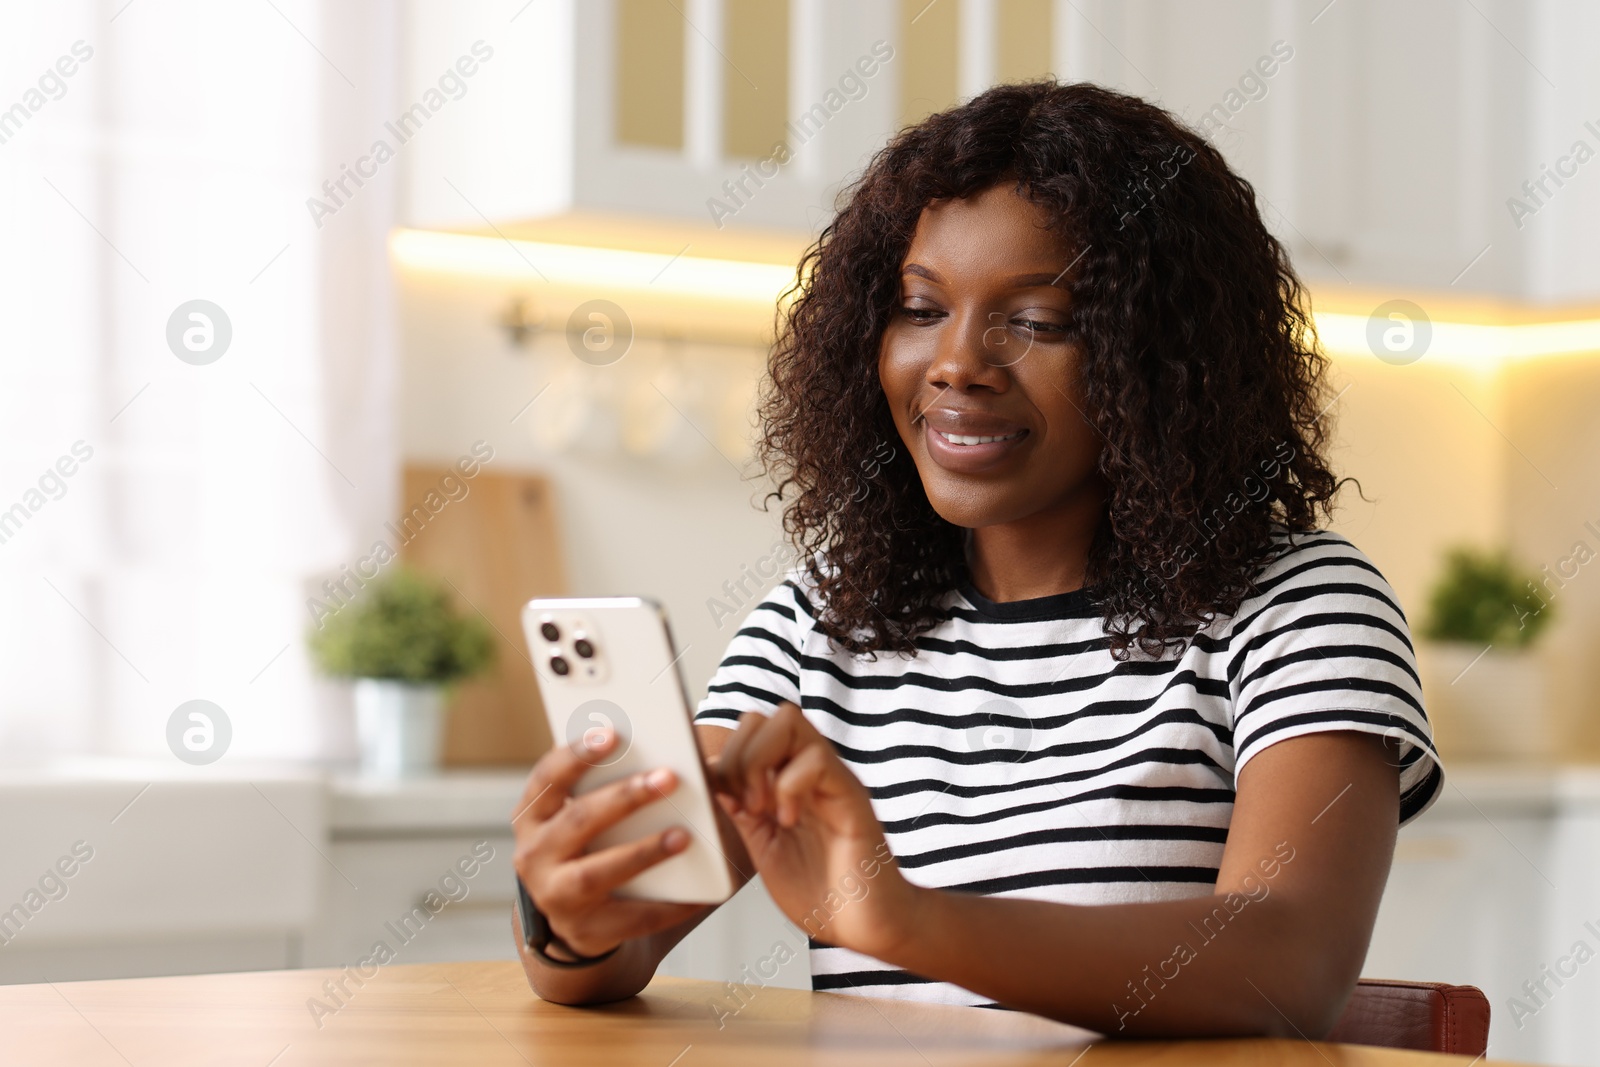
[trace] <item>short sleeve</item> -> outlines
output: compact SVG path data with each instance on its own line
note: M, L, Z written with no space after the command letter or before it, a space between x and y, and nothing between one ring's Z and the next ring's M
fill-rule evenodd
M1278 741L1319 732L1348 731L1375 734L1399 742L1401 826L1425 812L1443 788L1443 773L1425 711L1408 624L1392 588L1361 551L1338 534L1324 531L1302 535L1260 574L1257 593L1240 606L1230 640L1229 678L1235 755L1234 780L1252 757Z
M771 714L783 700L799 704L800 651L812 622L811 606L798 584L797 575L791 574L751 610L731 640L694 717L694 723L736 727L741 714L751 710Z

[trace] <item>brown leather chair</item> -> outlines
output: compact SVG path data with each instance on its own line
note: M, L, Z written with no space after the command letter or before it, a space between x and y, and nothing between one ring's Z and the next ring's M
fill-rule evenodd
M1438 983L1364 979L1359 982L1345 1010L1327 1040L1335 1042L1475 1056L1486 1054L1491 1006L1479 988Z

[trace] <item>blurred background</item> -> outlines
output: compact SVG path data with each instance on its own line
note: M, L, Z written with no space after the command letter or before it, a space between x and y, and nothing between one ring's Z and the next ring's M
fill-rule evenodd
M1332 370L1338 470L1352 477L1335 524L1383 569L1411 619L1450 783L1434 810L1403 834L1366 974L1482 985L1494 1009L1491 1056L1600 1064L1600 813L1600 407L1600 8L1573 0L1136 0L337 0L6 0L0 10L0 889L0 982L352 964L384 943L399 962L512 956L508 815L528 766L549 745L516 608L538 593L655 596L670 612L690 697L697 700L739 619L788 558L751 454L752 405L780 292L844 186L896 129L1001 82L1036 77L1094 81L1161 102L1209 138L1256 187L1261 209L1309 284ZM726 979L798 937L754 885L672 954L666 971ZM777 981L807 985L803 951Z

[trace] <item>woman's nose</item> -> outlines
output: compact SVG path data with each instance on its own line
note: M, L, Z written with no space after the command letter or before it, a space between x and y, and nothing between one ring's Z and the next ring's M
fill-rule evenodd
M927 381L933 385L963 390L979 387L999 392L1005 389L1009 381L1008 367L1014 365L1024 353L1025 342L1010 330L1003 313L976 311L954 314L949 326L941 332L936 350L927 372Z

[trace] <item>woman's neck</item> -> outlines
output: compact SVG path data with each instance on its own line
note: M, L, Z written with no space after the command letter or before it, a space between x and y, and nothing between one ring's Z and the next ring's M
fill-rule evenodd
M1016 521L972 530L968 539L967 556L972 583L983 596L995 602L1011 602L1079 590L1084 584L1090 548L1106 507L1102 493L1085 493L1082 497Z

